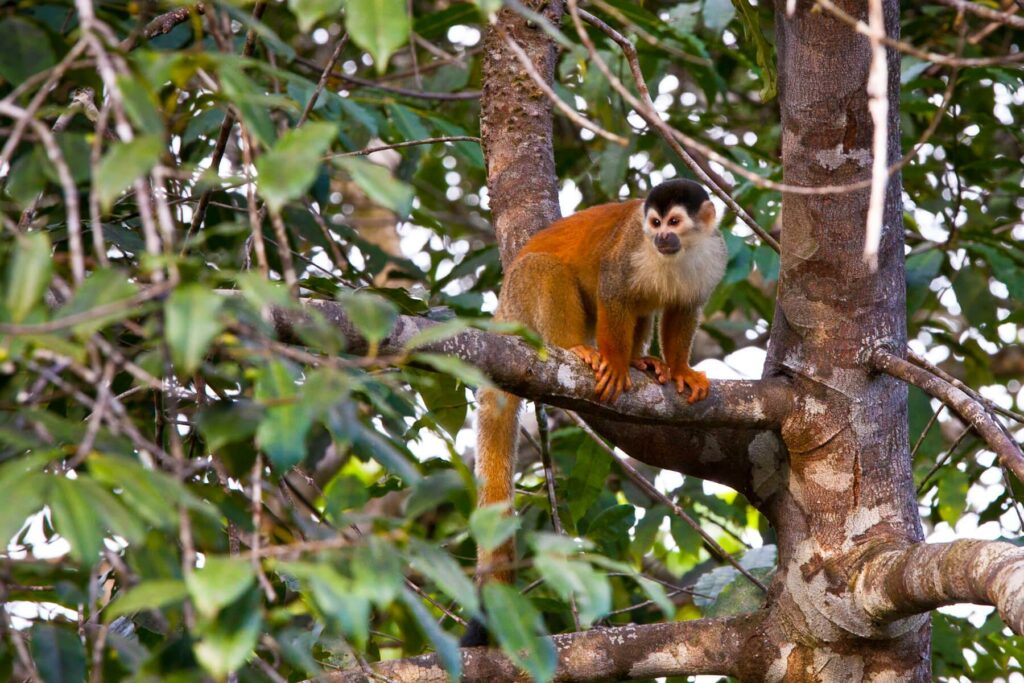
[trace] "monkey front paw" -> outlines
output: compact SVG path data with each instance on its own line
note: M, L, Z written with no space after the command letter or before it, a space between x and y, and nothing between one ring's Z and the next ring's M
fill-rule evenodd
M659 383L664 385L671 377L671 372L669 367L665 362L658 358L651 356L645 356L633 360L631 364L634 367L645 372L649 371L653 373Z
M572 347L568 350L580 358L594 370L597 380L595 392L599 400L606 402L614 401L622 392L631 389L631 381L628 374L629 366L616 367L597 349L583 345Z
M690 395L687 402L691 404L704 399L708 396L710 384L705 373L686 367L683 370L673 373L673 379L679 393L683 393L685 387L690 389Z

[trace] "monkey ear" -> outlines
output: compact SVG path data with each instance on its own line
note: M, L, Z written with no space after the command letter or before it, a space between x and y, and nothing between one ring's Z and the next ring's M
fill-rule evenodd
M707 230L711 230L717 226L717 217L714 205L710 200L705 200L699 208L697 215L698 222L701 228Z

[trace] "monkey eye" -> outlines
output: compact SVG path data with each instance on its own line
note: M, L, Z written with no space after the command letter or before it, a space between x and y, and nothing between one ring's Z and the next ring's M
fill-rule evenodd
M660 219L654 218L656 219L652 219L652 225L655 227L660 227L661 223Z
M679 219L674 217L669 220L669 225L674 226L678 224L679 223Z

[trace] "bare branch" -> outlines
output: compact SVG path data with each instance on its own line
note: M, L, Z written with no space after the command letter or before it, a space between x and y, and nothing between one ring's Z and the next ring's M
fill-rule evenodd
M952 56L930 52L900 40L884 37L880 41L885 45L898 51L937 64L955 67L981 67L1015 63L1024 61L1024 51L1003 56L974 58L964 58L957 56ZM837 19L848 25L864 35L870 35L872 30L868 25L849 14L839 7L831 0L813 0Z
M590 414L602 414L623 421L698 424L702 427L734 426L777 429L792 402L788 384L783 380L735 381L713 381L709 398L690 405L670 386L662 385L638 371L632 371L633 388L611 403L602 403L595 398L595 374L574 355L562 349L548 348L548 360L542 362L538 352L516 337L468 330L447 339L423 345L415 350L453 355L480 368L504 389L523 397ZM346 338L348 353L361 354L367 352L367 345L345 314L341 305L330 301L304 299L305 310L317 312ZM377 353L387 355L400 355L409 351L405 346L417 333L433 325L432 321L412 316L400 316L390 335L380 343ZM275 309L273 315L279 334L295 339L294 329L308 317L301 312Z
M1018 29L1024 29L1024 18L1018 17L1011 13L998 11L968 0L935 0L936 2L956 9L961 12L967 12L994 22Z
M881 348L876 348L872 352L868 361L869 366L876 371L883 372L911 384L948 405L972 426L998 456L1000 463L1012 471L1019 480L1024 481L1024 453L986 409L983 405L964 392L931 373Z
M495 29L519 61L522 67L538 87L554 106L558 110L576 125L621 146L625 146L629 143L627 139L603 128L580 114L565 103L553 90L533 65L526 53L499 25L495 25Z
M558 655L558 665L553 681L561 683L580 683L588 681L628 680L707 674L735 676L745 658L748 639L755 635L765 617L763 612L724 619L705 619L657 624L634 625L557 635L551 638ZM527 682L531 677L517 669L501 651L483 648L462 649L462 681L466 683ZM382 662L372 665L375 673L397 683L449 683L448 674L440 665L437 655L424 655L419 657ZM357 669L321 675L317 680L329 683L371 683L365 672Z
M1012 544L997 541L960 540L941 544L918 543L908 547L885 550L872 554L866 561L854 580L854 595L864 610L876 620L890 621L951 604L965 602L995 606L1006 624L1017 634L1024 634L1024 550Z

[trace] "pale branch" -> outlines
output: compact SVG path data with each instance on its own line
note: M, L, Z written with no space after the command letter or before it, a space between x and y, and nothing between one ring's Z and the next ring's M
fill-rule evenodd
M916 387L946 404L960 415L968 424L972 425L989 447L996 453L1001 464L1010 469L1019 480L1024 481L1024 454L1019 446L982 404L963 391L935 375L879 347L871 352L868 363L873 370L888 374Z
M606 629L600 628L550 637L557 653L558 662L553 681L560 683L581 683L591 681L628 680L697 675L736 675L747 655L748 642L760 629L766 614L759 612L725 619L703 619L656 624L630 625ZM526 682L532 680L529 675L521 671L498 649L468 648L461 651L463 683L485 683ZM406 659L385 661L371 665L375 675L395 683L448 683L449 677L435 653ZM326 683L372 683L365 672L358 668L320 675L316 680Z
M1014 63L1024 60L1024 52L1011 53L1003 56L987 57L965 58L930 52L900 40L884 36L880 40L885 45L898 51L935 64L954 67L983 67ZM848 25L859 33L866 35L871 34L871 28L864 22L846 12L831 0L813 0L821 7L838 20Z
M998 11L980 4L966 0L935 0L939 3L953 8L961 12L968 12L996 23L1019 29L1024 29L1024 18L1016 16L1013 13Z
M994 606L1007 625L1017 634L1024 633L1024 549L1006 542L974 540L959 540L951 543L921 543L873 552L864 563L853 582L854 595L864 610L876 620L889 621L924 612L946 605L965 602Z
M621 421L698 424L702 427L738 427L777 429L792 403L788 384L783 380L731 381L713 381L710 397L691 405L669 385L662 385L638 371L632 371L633 388L611 403L602 403L595 398L595 373L574 355L562 349L548 348L548 360L543 361L538 351L517 337L484 332L470 329L443 340L423 344L416 351L455 356L478 367L503 389L522 397L585 413L612 416ZM348 354L365 354L369 347L346 315L341 304L329 301L306 299L302 311L274 308L273 315L278 332L286 338L296 339L295 328L308 319L306 312L314 310L345 337ZM428 319L400 315L391 333L378 345L377 354L400 355L408 351L407 344L418 333L435 324Z

